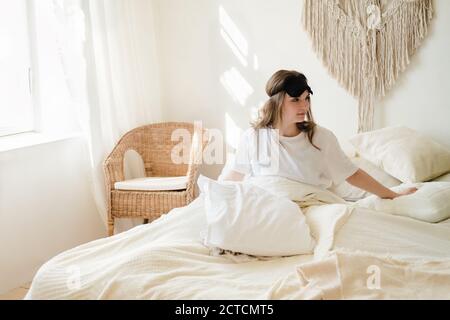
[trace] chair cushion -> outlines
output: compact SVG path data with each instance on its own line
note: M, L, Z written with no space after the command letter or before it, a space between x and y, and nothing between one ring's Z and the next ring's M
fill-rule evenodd
M176 177L151 177L139 178L116 182L113 187L117 190L144 191L165 191L182 190L187 188L188 176L178 176Z

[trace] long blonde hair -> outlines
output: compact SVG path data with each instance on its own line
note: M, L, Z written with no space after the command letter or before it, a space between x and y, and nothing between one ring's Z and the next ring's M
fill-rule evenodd
M279 70L271 76L266 85L265 90L269 97L259 112L259 117L255 122L251 123L252 127L256 130L273 126L275 124L280 122L282 118L282 106L286 92L284 89L286 83L286 79L293 77L301 77L307 84L307 79L303 74L293 70L290 71L286 70ZM322 150L314 144L313 141L316 125L312 114L311 107L310 107L307 113L307 120L297 124L297 126L301 132L306 132L310 143L317 149Z

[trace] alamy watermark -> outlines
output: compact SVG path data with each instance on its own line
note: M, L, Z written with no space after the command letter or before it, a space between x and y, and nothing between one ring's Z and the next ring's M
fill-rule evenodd
M81 287L81 270L79 266L73 265L66 268L66 272L68 275L66 282L66 286L68 290L79 290Z
M202 121L194 121L194 129L192 133L189 130L182 128L175 129L171 134L171 141L176 143L171 150L171 161L175 164L205 164L209 165L216 164L225 164L227 159L224 156L224 151L226 147L224 136L221 130L212 128L205 131L203 129ZM255 130L253 134L247 136L246 150L239 150L234 161L239 164L244 165L250 165L257 162L261 170L268 174L276 174L279 168L280 152L279 131L276 129L263 129Z
M378 265L371 265L367 268L366 273L371 275L367 278L366 285L369 290L379 290L381 287L381 271Z

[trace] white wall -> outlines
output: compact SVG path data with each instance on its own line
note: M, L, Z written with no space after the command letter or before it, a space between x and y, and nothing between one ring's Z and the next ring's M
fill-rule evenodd
M8 291L30 281L39 267L56 254L91 240L106 236L106 231L95 206L91 190L88 171L88 159L84 144L80 138L66 140L0 153L0 294Z
M165 120L203 120L205 126L226 131L228 114L228 128L232 128L233 121L238 128L248 128L252 108L259 106L266 98L264 87L267 80L278 69L296 69L305 72L314 91L313 104L313 113L317 122L335 132L345 150L348 146L345 140L357 131L357 102L331 78L313 52L307 35L302 29L300 19L303 1L295 0L194 0L155 0L158 21L157 27L161 72L164 115ZM436 13L429 36L412 61L408 71L402 75L393 91L377 106L375 128L396 125L405 125L429 135L450 147L450 107L447 97L450 87L450 60L446 57L450 51L450 0L435 0ZM237 93L230 93L221 81L227 74L240 78L251 87L251 94L241 103L235 96L245 96L245 85L237 85ZM221 29L233 35L243 59L236 55L221 33ZM204 168L202 173L216 177L222 166ZM230 142L236 138L230 137Z
M306 74L315 93L313 100L313 112L318 123L334 131L346 149L346 139L357 131L357 102L331 78L313 52L307 36L299 24L303 0L154 0L156 24L164 120L183 121L203 120L205 127L222 129L232 147L236 141L235 130L248 128L252 111L266 99L264 88L267 79L278 69L298 69ZM0 153L0 294L31 279L38 267L58 253L82 243L104 236L106 232L93 201L89 179L87 154L80 139L72 139L8 152ZM406 72L402 75L393 91L379 104L376 116L376 126L405 125L423 132L450 147L450 107L447 97L450 87L450 60L446 58L450 50L450 0L435 0L436 13L429 36ZM203 167L203 173L213 177L219 175L222 165ZM229 44L223 34L229 34L234 40L234 46Z

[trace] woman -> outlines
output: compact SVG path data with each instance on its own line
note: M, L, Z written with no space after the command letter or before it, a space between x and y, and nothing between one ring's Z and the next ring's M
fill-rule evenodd
M295 71L279 70L269 80L266 86L266 92L270 97L263 107L258 120L243 135L237 151L235 160L224 180L240 181L248 174L255 176L268 175L276 175L329 189L333 183L337 185L345 180L352 185L374 194L385 199L393 199L400 196L414 193L418 189L410 188L400 193L395 192L385 187L355 165L350 160L341 149L335 135L329 130L315 124L310 107L310 97L313 93L304 75Z

